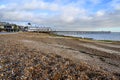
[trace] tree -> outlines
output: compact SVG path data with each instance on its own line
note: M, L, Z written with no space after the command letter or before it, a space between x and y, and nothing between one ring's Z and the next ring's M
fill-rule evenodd
M14 31L19 31L19 27L16 25L14 25L14 29L13 27Z
M2 31L6 31L5 30L4 28L0 28L0 32Z
M28 23L28 25L31 25L31 23Z

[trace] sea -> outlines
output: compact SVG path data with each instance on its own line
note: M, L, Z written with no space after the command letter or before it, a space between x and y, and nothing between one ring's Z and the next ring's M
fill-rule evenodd
M84 38L89 38L95 40L107 40L116 41L120 41L120 32L97 32L99 33L95 32L96 33L93 32L88 33L90 32L87 33L83 33L79 32L81 33L75 31L69 32L65 31L67 32L63 31L64 32L60 31L62 32L57 31L59 32L54 32L59 35L70 36Z

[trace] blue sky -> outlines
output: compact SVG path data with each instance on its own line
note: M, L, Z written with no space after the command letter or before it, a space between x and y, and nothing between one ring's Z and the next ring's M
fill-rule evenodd
M84 31L82 30L89 31L103 30L107 31L108 30L116 32L120 32L120 0L0 0L0 21L8 21L14 23L16 22L20 24L27 24L27 22L30 22L34 24L37 24L49 26L55 26L54 28L57 30L77 30Z

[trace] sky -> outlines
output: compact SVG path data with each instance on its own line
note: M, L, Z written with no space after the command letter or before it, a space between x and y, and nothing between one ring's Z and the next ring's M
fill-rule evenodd
M5 21L13 23L22 24L26 24L29 22L32 24L42 25L46 26L50 26L55 29L57 30L82 31L107 31L120 32L120 0L0 0L0 21Z

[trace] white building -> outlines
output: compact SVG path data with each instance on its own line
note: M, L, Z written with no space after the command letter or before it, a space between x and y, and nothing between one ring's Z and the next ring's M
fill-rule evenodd
M49 32L53 30L49 27L28 27L28 31L37 32Z

